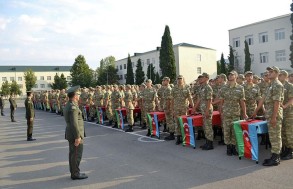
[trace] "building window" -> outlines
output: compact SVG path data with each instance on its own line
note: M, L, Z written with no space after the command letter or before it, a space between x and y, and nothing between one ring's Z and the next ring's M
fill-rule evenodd
M22 77L18 77L18 81L22 81Z
M269 56L268 52L263 52L265 53L260 53L260 63L268 63L268 54Z
M40 88L45 88L45 84L40 84Z
M14 77L10 77L10 81L14 81Z
M2 81L7 81L7 78L6 77L2 77Z
M51 76L47 76L47 80L51 80Z
M240 38L233 38L233 47L240 47Z
M285 39L285 29L279 29L275 30L275 40L280 40Z
M23 88L23 84L18 84L19 88L22 89Z
M276 51L276 62L286 61L285 50L278 50L280 51Z
M116 69L119 70L118 66L116 66Z
M47 88L51 88L51 84L47 84Z
M201 62L202 59L200 58L202 58L201 55L202 54L197 54L196 59L197 62Z
M148 67L150 63L150 59L147 59L147 65Z
M247 40L248 45L253 45L253 35L249 35L245 37L246 42Z
M259 36L259 43L264 43L268 42L268 33L266 32L262 32L264 33L260 33Z
M123 75L119 75L119 79L122 80L123 80Z
M125 63L124 65L124 69L128 68L127 67Z
M127 74L124 74L124 78L126 81Z
M35 83L34 88L38 88L38 84L36 84Z
M197 74L201 74L201 67L197 67Z
M122 70L122 65L120 65L120 70Z
M40 80L44 80L44 76L40 76Z
M253 65L254 61L254 54L250 54L251 62Z

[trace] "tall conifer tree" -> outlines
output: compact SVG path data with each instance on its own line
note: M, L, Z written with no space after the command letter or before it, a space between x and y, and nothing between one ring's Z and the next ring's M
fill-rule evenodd
M126 80L126 84L129 84L133 85L134 83L134 76L132 64L131 59L129 54L128 54L127 69Z

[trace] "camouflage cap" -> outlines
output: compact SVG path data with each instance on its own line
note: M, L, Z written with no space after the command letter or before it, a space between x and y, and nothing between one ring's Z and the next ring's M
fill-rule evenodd
M147 86L143 83L139 86L145 87Z
M276 73L280 73L280 69L278 67L274 66L270 67L267 67L268 72L269 71L272 70L278 72Z
M246 71L244 74L245 76L249 74L253 74L253 72L251 71Z
M119 86L116 84L114 84L113 87L116 88Z
M68 89L66 92L67 93L79 92L80 86L78 85L76 86L74 86Z
M170 78L169 77L165 77L164 76L163 81L167 80L170 81Z
M151 79L147 79L146 82L146 83L150 83L148 82L152 83L152 80Z
M177 79L181 78L182 80L183 76L184 75L179 75L178 74Z
M269 72L266 70L263 74L263 76L267 76Z
M131 88L131 86L132 85L128 84L127 83L126 88Z
M287 77L288 76L288 72L285 70L280 70L280 75L285 75Z
M222 73L223 74L218 75L219 78L227 79L227 76L226 75Z
M234 71L231 71L227 74L231 75L230 74L238 76L238 73L237 72L233 70Z
M209 74L208 74L204 72L200 75L203 77L209 78Z
M245 76L243 74L239 74L238 77L239 78L243 80L245 79Z
M101 86L97 85L96 88L101 88Z
M259 79L261 78L257 75L253 75L253 79Z

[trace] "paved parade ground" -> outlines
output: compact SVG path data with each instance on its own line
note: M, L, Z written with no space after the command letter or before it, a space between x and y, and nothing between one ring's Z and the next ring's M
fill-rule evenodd
M267 188L278 189L293 188L293 160L283 161L276 167L263 167L261 164L264 158L269 158L270 152L260 145L260 163L256 165L254 161L243 158L240 160L235 156L230 157L226 155L226 146L219 146L216 141L215 150L203 151L198 147L194 149L190 147L176 146L174 141L165 141L154 138L145 137L146 130L142 130L138 127L134 128L135 132L131 133L122 132L118 129L112 129L111 127L98 125L94 123L85 123L86 134L83 157L80 168L82 172L88 173L89 178L84 180L71 180L69 171L68 158L68 144L64 137L65 124L64 117L51 113L36 110L36 117L33 135L37 140L32 142L26 142L26 129L25 110L23 106L23 102L19 102L19 107L16 111L16 123L10 122L9 111L6 105L5 112L6 116L0 118L0 189L54 189L65 188L69 189L86 188L99 189L103 188L146 189L215 188L234 188ZM205 141L199 140L198 146Z

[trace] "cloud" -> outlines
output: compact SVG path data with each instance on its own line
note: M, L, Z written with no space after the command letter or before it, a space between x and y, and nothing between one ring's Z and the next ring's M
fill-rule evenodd
M7 25L7 24L11 22L11 19L7 19L3 18L0 17L0 30L5 30Z
M26 14L23 14L19 16L19 20L21 24L24 24L29 27L33 27L37 28L45 26L47 23L44 19L40 17L36 17L30 16Z

